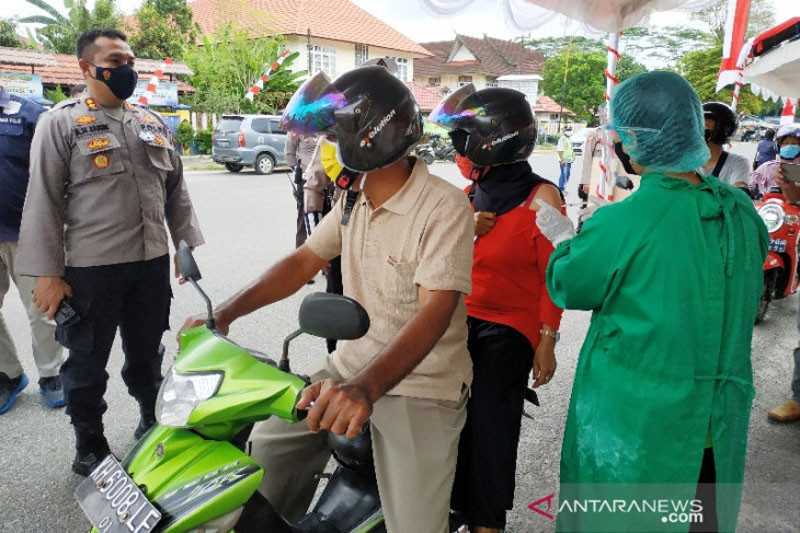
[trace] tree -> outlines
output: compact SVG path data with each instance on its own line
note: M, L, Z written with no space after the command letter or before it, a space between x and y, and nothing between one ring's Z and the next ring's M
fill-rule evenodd
M299 54L295 53L288 56L276 73L272 74L269 82L263 91L252 102L244 98L247 91L255 80L275 61L285 44L281 37L269 37L251 38L248 33L227 23L212 36L204 36L201 45L191 47L185 52L184 60L194 73L189 82L196 89L189 102L195 109L216 114L229 112L274 113L286 104L298 85L298 81L305 73L293 73L288 69Z
M728 0L718 0L714 4L701 11L696 12L691 15L693 19L705 24L708 30L713 37L716 44L721 44L724 39L725 27L727 15ZM775 10L773 0L751 0L750 14L749 19L747 36L748 38L774 25L774 14Z
M564 50L546 61L544 66L542 88L543 92L577 114L578 118L592 124L596 123L598 110L604 104L606 84L604 73L607 61L606 54L598 52L574 51ZM623 56L618 66L617 76L623 80L640 73L646 72L646 68L628 56ZM565 83L565 69L566 71L569 64Z
M9 47L22 47L22 44L16 31L16 24L13 20L7 19L0 19L0 46Z
M180 59L188 47L195 44L198 32L196 25L193 21L191 9L185 0L147 0L135 14L136 26L132 32L131 45L137 56L146 58L159 59L168 57Z
M62 15L59 11L45 0L25 0L29 3L43 10L47 15L37 15L20 19L20 23L30 23L43 24L44 26L36 30L36 38L49 50L60 53L74 54L78 36L85 31L96 28L113 29L119 29L121 24L121 17L116 5L116 0L96 0L91 11L87 6L88 0L63 0L64 6L67 10L67 16Z
M585 52L595 52L604 53L606 48L602 41L581 36L533 38L529 36L516 39L522 45L542 53L546 60L557 54L571 45L573 50Z
M717 93L716 86L719 67L719 59L723 53L721 45L690 52L684 55L679 62L678 66L679 72L692 84L702 101L721 101L727 103L732 102L732 89L725 89ZM767 109L767 102L752 93L747 86L741 90L737 111L741 113L759 115L764 113Z

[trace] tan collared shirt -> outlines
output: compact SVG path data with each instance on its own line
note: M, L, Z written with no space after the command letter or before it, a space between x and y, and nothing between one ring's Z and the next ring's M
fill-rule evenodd
M329 260L341 255L344 293L364 306L370 316L371 324L368 333L360 339L341 342L333 357L335 368L347 379L363 368L391 342L420 309L418 286L431 290L450 290L468 294L471 289L471 272L474 230L472 212L463 192L439 178L429 174L427 166L418 159L410 177L403 187L378 209L373 209L362 192L345 227L341 223L345 194L305 243L320 258ZM466 310L462 295L449 327L425 359L388 394L444 400L459 400L464 383L471 384L472 370L467 347Z
M174 150L170 133L157 114L135 105L107 112L87 96L62 102L52 110L42 115L32 142L30 180L22 220L17 260L18 273L34 276L62 276L65 266L84 267L109 265L153 259L169 253L165 221L169 228L174 244L184 240L193 247L204 243L183 176L181 160Z

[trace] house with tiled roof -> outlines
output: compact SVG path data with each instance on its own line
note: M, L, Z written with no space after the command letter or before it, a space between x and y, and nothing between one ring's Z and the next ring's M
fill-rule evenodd
M563 130L569 127L574 129L585 125L576 123L576 114L568 108L562 106L552 98L548 96L542 95L537 98L536 102L532 107L538 126L539 131L548 135L554 135L558 134L559 130Z
M514 88L526 94L530 102L535 102L538 95L538 84L542 80L541 73L545 60L543 55L518 43L486 36L480 38L457 34L455 40L420 43L432 55L414 59L414 82L419 85L439 88L443 95L469 83L473 83L477 89L500 86Z
M254 38L276 35L284 36L288 50L301 54L291 67L298 71L325 72L330 76L334 77L371 59L387 57L395 58L398 69L397 76L404 81L414 80L414 60L431 55L427 50L384 22L347 0L196 0L190 3L194 18L203 33L212 34L226 23L232 23L245 30Z

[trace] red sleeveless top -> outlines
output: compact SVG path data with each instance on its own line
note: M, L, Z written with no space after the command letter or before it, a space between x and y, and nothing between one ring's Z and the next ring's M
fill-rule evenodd
M536 213L533 209L532 202L540 186L536 186L522 205L497 217L493 229L475 240L472 274L472 292L466 299L468 316L509 326L526 336L534 348L539 344L541 327L545 324L557 332L563 311L550 300L545 284L545 274L549 258L554 248L548 239L541 234L536 223Z

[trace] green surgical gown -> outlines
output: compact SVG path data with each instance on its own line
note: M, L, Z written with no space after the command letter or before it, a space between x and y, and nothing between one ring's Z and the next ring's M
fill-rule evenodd
M547 269L547 286L554 304L567 309L593 310L591 324L579 357L562 447L558 526L559 531L688 531L689 524L675 525L660 506L655 515L636 512L647 503L622 504L613 512L594 503L588 506L581 499L653 500L663 497L669 500L693 500L707 438L711 437L716 465L719 531L735 531L745 464L749 416L754 395L751 361L751 338L763 281L762 266L768 247L768 234L750 199L742 192L711 177L703 177L700 185L654 173L643 176L639 190L625 200L599 209L574 238L559 245L552 255Z

